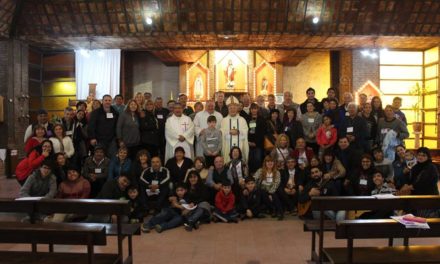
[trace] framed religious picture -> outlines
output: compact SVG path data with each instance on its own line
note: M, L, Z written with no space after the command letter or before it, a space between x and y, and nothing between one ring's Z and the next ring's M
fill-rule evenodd
M242 93L248 91L248 51L215 51L215 77L216 91L223 91L227 93Z
M276 69L269 63L265 61L262 61L254 70L254 97L261 95L266 96L270 94L274 94L275 90L276 91L275 87L276 77Z
M199 62L195 62L187 71L187 83L186 92L188 96L190 101L204 101L210 98L209 89L209 70L203 65Z

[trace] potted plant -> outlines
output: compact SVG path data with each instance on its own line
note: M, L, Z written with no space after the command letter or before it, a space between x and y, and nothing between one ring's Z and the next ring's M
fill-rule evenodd
M423 125L420 119L421 113L423 110L422 106L423 104L423 97L426 91L425 87L424 86L420 86L418 82L417 82L415 86L410 90L410 95L413 95L417 97L417 99L416 103L411 106L411 110L413 111L414 115L414 120L415 120L412 125L413 125L413 131L419 133L422 131L422 125Z

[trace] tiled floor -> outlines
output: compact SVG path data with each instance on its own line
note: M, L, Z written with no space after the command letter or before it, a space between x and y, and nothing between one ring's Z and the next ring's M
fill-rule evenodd
M238 263L256 264L277 263L306 263L310 256L310 234L302 231L302 221L294 217L288 217L283 221L278 221L268 218L241 222L237 224L216 224L202 225L199 230L190 233L181 228L171 230L158 234L154 231L134 238L134 263L144 264L167 263L177 263L182 264L191 263L225 263L229 264ZM0 197L15 197L18 192L18 184L13 180L0 179ZM325 242L326 246L345 246L345 241L334 240L334 233L328 233ZM355 241L355 245L387 245L387 240L371 240ZM110 238L106 247L97 248L97 251L108 252L115 252L116 244L115 238ZM8 249L12 250L29 249L29 245L7 245L0 245L1 250ZM419 244L440 243L439 239L414 239L410 242ZM82 248L66 246L56 246L54 250L83 250ZM395 244L402 244L400 240Z

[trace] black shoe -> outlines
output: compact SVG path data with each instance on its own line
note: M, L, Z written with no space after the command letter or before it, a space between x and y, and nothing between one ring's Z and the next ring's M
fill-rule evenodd
M185 230L189 232L191 232L193 230L193 226L190 224L185 223L184 226Z
M230 222L234 223L238 223L239 221L237 217L235 217L231 219Z
M200 225L200 221L198 221L194 224L193 228L196 230L199 229Z
M278 216L277 220L280 221L282 221L284 218L284 216L285 215L282 214L278 215Z

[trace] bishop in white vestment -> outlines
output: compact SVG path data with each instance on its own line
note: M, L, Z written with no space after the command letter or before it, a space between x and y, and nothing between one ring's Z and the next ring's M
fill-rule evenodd
M222 120L221 125L221 129L223 137L222 155L226 163L230 161L229 153L231 148L235 146L239 147L241 151L243 156L243 160L247 161L249 152L248 135L248 126L246 120L238 114L238 105L235 103L231 103L228 107L229 115Z
M174 106L173 115L167 119L165 126L166 149L165 152L165 164L170 158L174 157L174 152L175 148L179 147L183 147L185 151L185 156L193 160L194 129L194 125L190 117L183 115L182 107L178 102Z
M222 114L216 111L215 110L215 105L214 101L210 100L209 99L206 103L205 110L198 113L196 115L194 119L195 130L196 140L196 156L200 156L202 157L204 156L203 151L201 144L199 141L205 129L208 128L207 120L209 116L215 116L217 121L216 129L220 129L221 123L223 118Z

